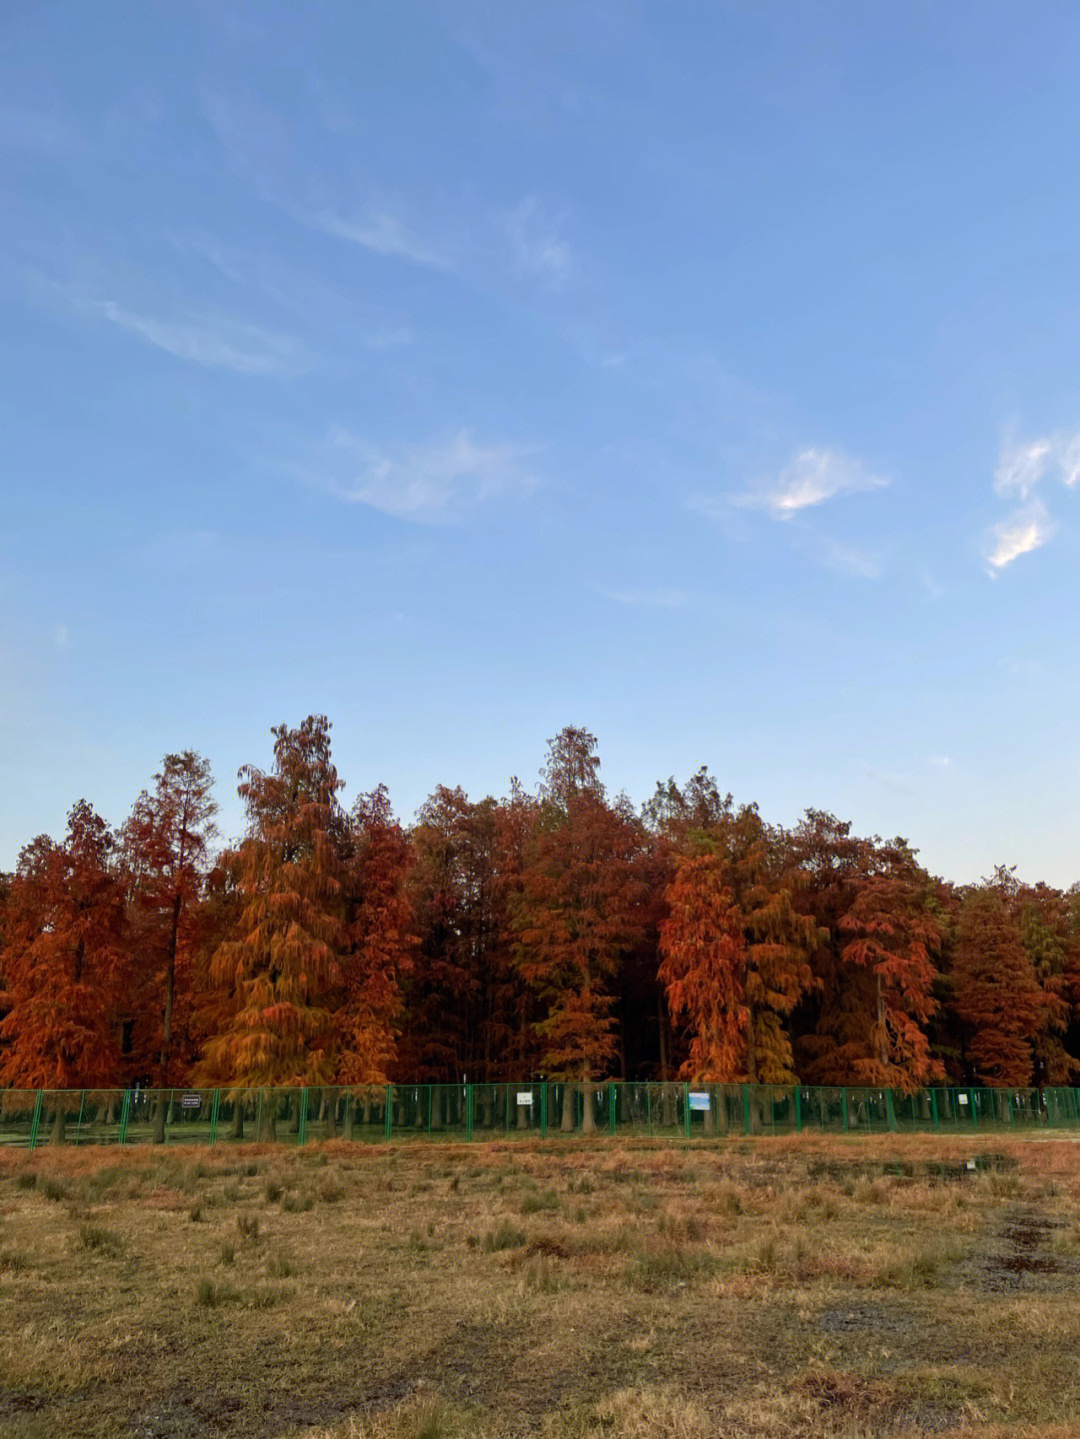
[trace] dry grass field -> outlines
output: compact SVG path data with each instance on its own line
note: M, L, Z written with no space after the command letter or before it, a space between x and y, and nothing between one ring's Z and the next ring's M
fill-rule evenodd
M1080 1436L1080 1145L1063 1139L801 1138L684 1146L608 1141L364 1147L49 1150L0 1154L0 1433L4 1439L278 1437L282 1439L506 1439L524 1435L555 1439L794 1439L798 1436Z

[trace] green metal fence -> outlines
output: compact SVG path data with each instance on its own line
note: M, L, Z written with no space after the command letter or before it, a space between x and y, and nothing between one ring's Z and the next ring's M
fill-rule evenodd
M325 1088L32 1091L0 1091L0 1145L34 1148L42 1144L229 1143L257 1140L298 1144L332 1138L363 1142L433 1138L476 1140L496 1138L602 1134L686 1139L757 1134L1009 1131L1013 1129L1080 1130L1080 1089L932 1088L909 1095L873 1088L652 1083L547 1083L427 1084Z

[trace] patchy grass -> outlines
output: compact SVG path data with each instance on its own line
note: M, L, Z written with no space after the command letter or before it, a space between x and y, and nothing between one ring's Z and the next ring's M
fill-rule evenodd
M37 1436L338 1439L920 1439L1060 1439L1080 1432L1080 1146L1066 1141L915 1137L743 1139L701 1143L575 1141L273 1147L48 1151L0 1154L0 1439Z

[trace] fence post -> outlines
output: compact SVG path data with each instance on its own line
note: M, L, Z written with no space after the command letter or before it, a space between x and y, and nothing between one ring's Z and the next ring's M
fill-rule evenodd
M475 1102L474 1086L467 1083L465 1096L466 1106L466 1139L470 1141L474 1138L474 1124Z
M75 1147L78 1147L80 1137L84 1111L85 1101L85 1090L82 1090L80 1097L80 1106L75 1138Z
M120 1123L119 1136L118 1143L123 1146L126 1142L127 1129L130 1115L131 1095L131 1090L125 1090L122 1105Z
M384 1120L384 1140L389 1141L392 1136L393 1125L392 1108L393 1098L391 1085L386 1085Z
M743 1110L743 1116L744 1134L749 1135L751 1131L751 1115L750 1110L749 1087L748 1083L742 1086Z
M897 1128L897 1124L894 1103L893 1092L890 1088L885 1091L888 1122L890 1132L895 1132Z
M795 1120L796 1132L802 1133L801 1087L796 1086L793 1091L794 1112Z
M691 1133L691 1120L689 1104L689 1084L684 1082L683 1087L684 1115L684 1127L685 1137L689 1140Z
M211 1107L210 1127L209 1132L209 1144L212 1146L216 1143L220 1094L220 1090L214 1089Z
M843 1130L846 1134L849 1130L848 1090L845 1086L842 1090L842 1120Z
M541 1085L541 1134L543 1138L547 1138L548 1128L548 1082L544 1081Z
M32 1118L29 1145L30 1150L34 1150L36 1146L38 1132L43 1104L43 1091L39 1089L36 1095L35 1105Z
M300 1103L300 1111L298 1129L298 1145L302 1146L306 1143L308 1108L308 1089L305 1085L301 1090Z
M613 1137L616 1133L617 1099L616 1086L613 1081L608 1083L609 1132Z

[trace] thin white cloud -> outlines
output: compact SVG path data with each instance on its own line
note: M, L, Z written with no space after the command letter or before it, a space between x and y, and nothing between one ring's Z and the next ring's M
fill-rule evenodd
M931 756L927 762L931 767L938 769L944 769L950 767L952 762L950 756L942 754Z
M989 539L986 558L991 574L996 574L1019 557L1043 546L1053 535L1054 525L1044 505L1039 500L1033 500L1030 504L1016 511L1006 519L993 527Z
M884 571L884 563L881 556L875 553L855 548L821 536L816 543L821 561L826 567L838 572L865 579L874 580L881 578Z
M320 477L335 495L348 502L365 504L391 515L421 523L452 523L489 500L527 494L539 483L525 462L535 450L513 444L478 444L466 429L443 441L427 445L408 444L389 449L373 446L340 427L330 432L327 462L330 474Z
M545 214L537 197L529 195L512 211L502 213L499 217L511 244L514 256L519 269L541 280L550 291L562 290L575 272L575 260L571 247L562 234L559 221Z
M994 491L1000 495L1016 495L1023 500L1028 498L1048 472L1056 470L1060 480L1068 487L1075 487L1080 480L1080 431L1070 433L1059 431L1023 444L1008 444L1002 448L994 478Z
M224 368L251 375L293 375L308 366L298 346L291 338L221 316L200 316L184 321L168 321L131 311L111 300L99 301L81 302L88 308L122 329L139 336L151 344L179 358L210 368Z
M452 269L451 258L442 250L417 236L401 217L399 204L369 192L364 204L355 204L356 180L319 173L295 162L293 138L283 118L248 95L215 94L203 95L202 108L232 168L248 182L262 199L282 210L299 225L363 247L382 256L402 258L426 267Z
M1052 448L1050 440L1040 439L1028 444L1008 447L1001 453L994 477L994 491L1000 495L1018 494L1021 499L1027 499L1049 467L1052 457Z
M620 591L597 586L595 591L608 600L627 607L649 609L674 609L683 607L689 598L686 592L678 589L663 589Z
M452 262L449 256L411 233L402 220L387 207L379 207L346 219L334 208L323 207L315 208L291 207L291 213L297 222L326 234L361 246L379 255L399 257L423 266L445 270L452 269Z
M1059 451L1059 462L1061 469L1061 477L1064 484L1071 488L1075 488L1080 482L1080 430L1072 436L1062 440Z
M777 475L750 492L736 497L734 502L748 507L765 509L777 519L788 519L805 509L819 505L839 495L878 489L888 486L888 480L871 472L861 460L838 449L807 448L799 452Z

